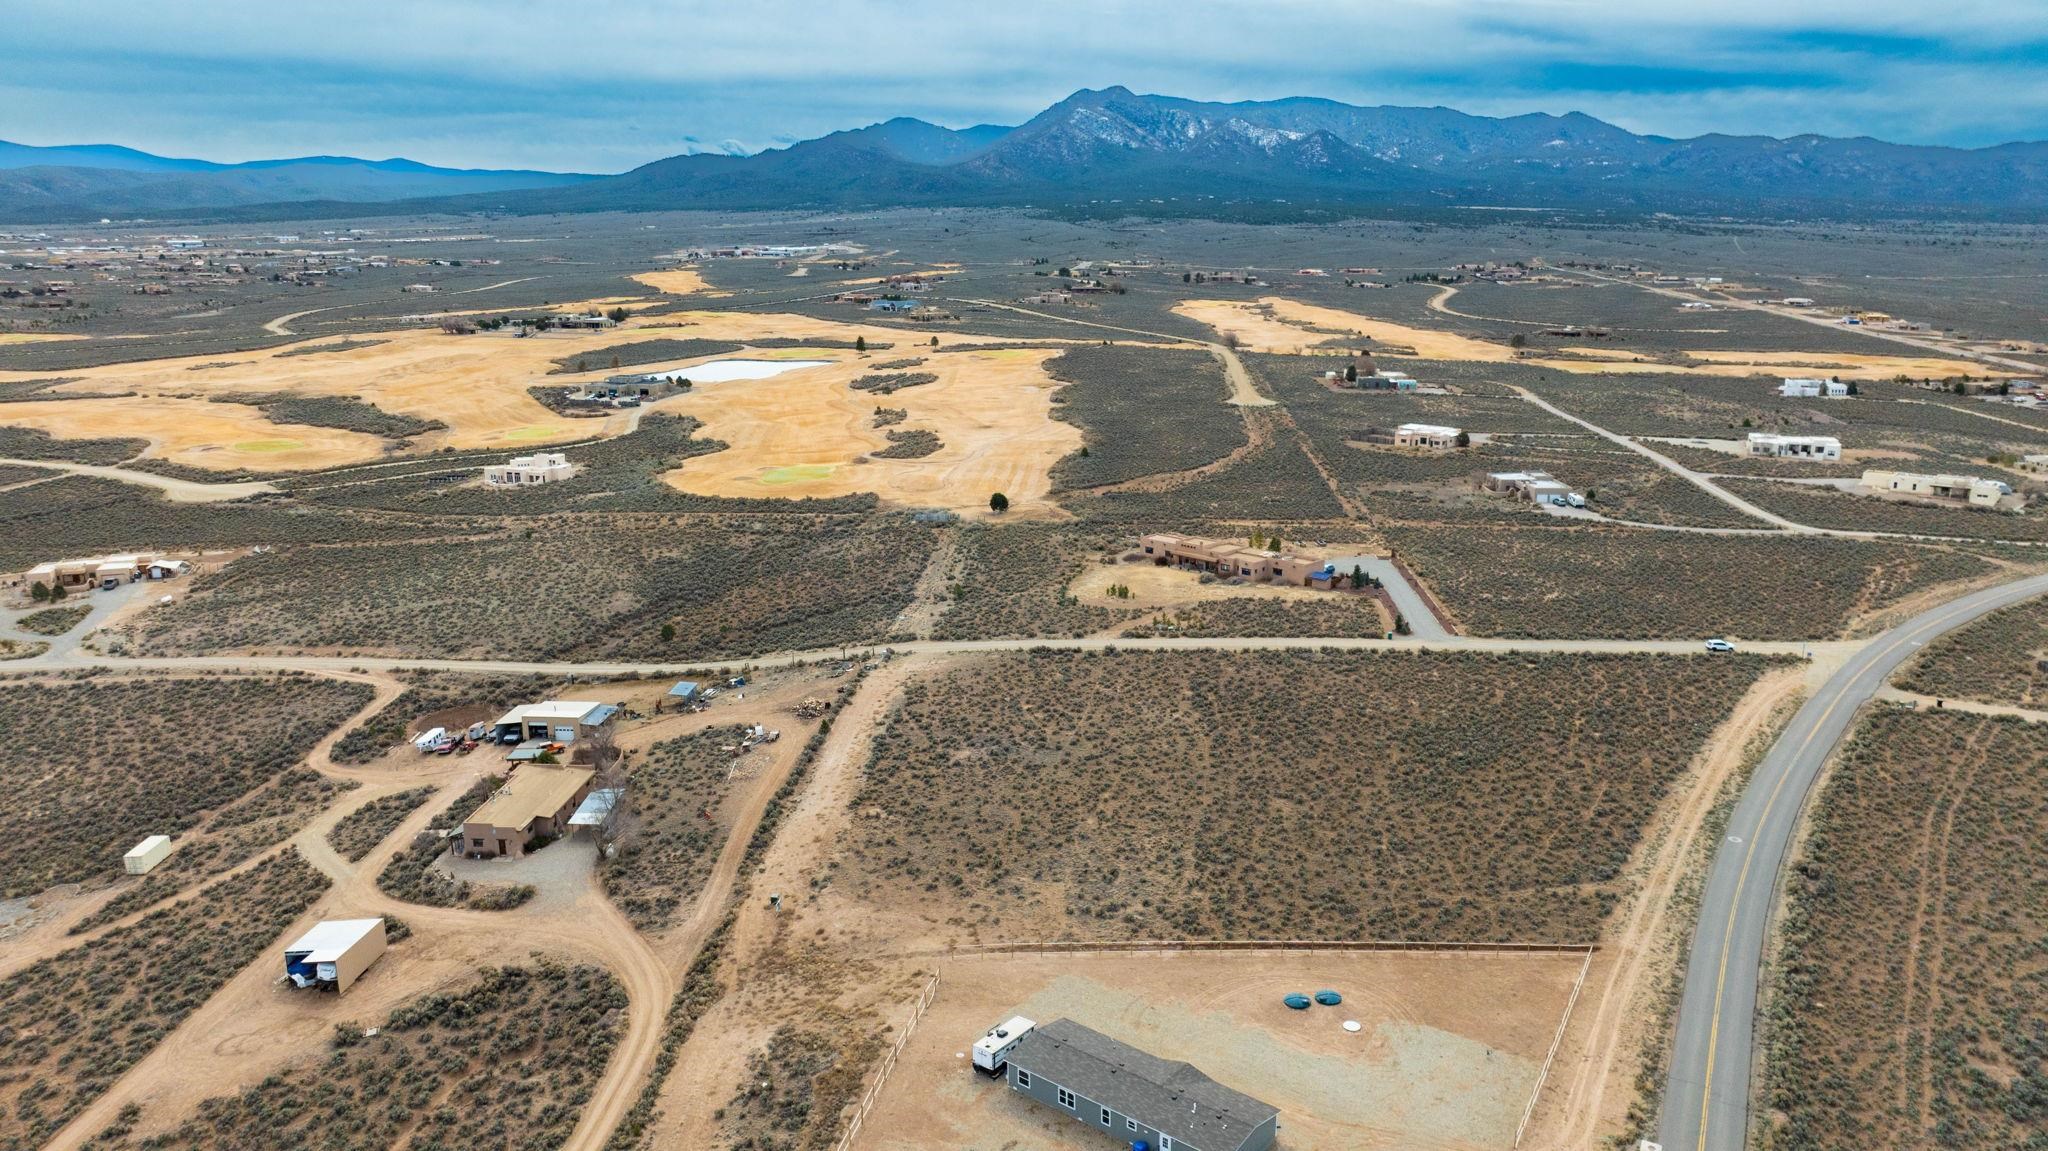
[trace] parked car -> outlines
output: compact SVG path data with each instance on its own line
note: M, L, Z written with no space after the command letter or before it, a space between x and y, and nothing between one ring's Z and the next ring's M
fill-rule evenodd
M490 730L490 725L485 722L478 722L470 727L466 734L467 739L474 741L484 740Z
M520 733L516 729L505 732L500 738L499 743L506 745L518 744L521 740Z
M1733 644L1724 639L1714 638L1705 641L1705 650L1709 653L1732 653L1736 650Z

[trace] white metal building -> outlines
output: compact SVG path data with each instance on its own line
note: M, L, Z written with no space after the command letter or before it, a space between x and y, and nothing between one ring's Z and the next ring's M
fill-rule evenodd
M332 986L337 992L344 992L387 948L385 921L381 918L321 921L285 949L286 974L300 988Z

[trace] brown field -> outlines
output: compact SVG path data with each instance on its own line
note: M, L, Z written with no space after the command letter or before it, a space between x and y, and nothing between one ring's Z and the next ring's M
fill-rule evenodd
M871 927L887 919L904 938L946 943L1169 938L1592 942L1625 892L1615 880L1649 811L1763 666L1701 658L1263 653L1256 661L1217 652L1093 654L1037 653L1000 656L909 683L869 754L830 895L862 904ZM1032 844L1033 851L991 850L989 844Z
M86 335L74 333L42 333L0 332L0 346L44 342L74 341L88 339Z
M1886 708L1871 717L1837 758L1813 811L1810 835L1789 875L1783 939L1773 968L1783 973L1767 1018L1759 1147L1767 1151L1885 1151L1944 1146L2035 1148L2048 1138L2048 1075L2044 1075L2044 934L2048 934L2048 810L2040 765L2048 756L2048 727L2006 718Z
M1970 699L2039 708L2048 697L2048 601L2033 600L1994 612L1927 645L1896 678L1901 687L1928 696Z
M866 1151L999 1151L1014 1147L1093 1149L1111 1146L1107 1138L976 1073L960 1054L985 1029L1016 1013L1042 1022L1065 1017L1121 1038L1162 1057L1185 1059L1223 1083L1279 1108L1282 1148L1460 1149L1510 1147L1583 960L1580 954L1399 953L1350 951L1225 953L1197 951L949 957L940 962L939 993L906 1045L859 1137ZM1284 994L1325 988L1344 995L1341 1006L1293 1011L1279 1002ZM1362 1024L1355 1034L1340 1027L1346 1019Z
M660 406L704 421L703 437L726 441L731 450L693 458L665 478L676 487L696 494L732 497L830 497L869 491L894 504L984 512L991 492L1007 494L1013 514L1050 510L1051 465L1081 445L1081 429L1051 418L1051 395L1061 385L1046 374L1045 363L1058 352L1038 349L941 352L930 356L918 370L938 375L938 380L892 393L886 403L909 411L902 427L934 430L944 444L936 453L916 459L869 459L889 446L887 430L874 427L875 394L849 389L848 382L869 370L864 361L840 351L832 365L800 370L766 380L710 384Z
M1331 593L1303 587L1277 584L1232 584L1221 580L1202 584L1198 573L1148 563L1108 565L1091 563L1067 587L1068 592L1083 603L1112 607L1168 607L1191 603L1242 598L1258 598L1305 602L1331 601ZM1110 596L1108 588L1119 585L1130 590L1128 598Z
M863 335L874 349L912 342L899 330L795 316L742 313L679 313L603 331L559 333L524 339L487 333L456 338L429 327L360 334L366 345L314 355L280 355L298 346L330 340L322 336L260 352L242 353L226 367L197 369L223 361L219 355L180 357L81 369L49 393L134 392L121 398L40 400L5 405L0 424L37 428L60 438L129 437L150 441L149 456L214 470L288 471L314 469L381 458L386 444L377 437L334 429L274 424L254 406L209 402L209 396L256 391L355 397L390 412L448 425L410 440L413 450L500 448L510 452L625 430L631 423L622 414L604 421L563 419L528 395L527 388L540 383L563 384L610 374L595 358L589 374L549 376L555 360L614 346L624 334L656 332L739 342L768 338L816 338L845 343ZM951 409L972 415L943 453L914 463L919 475L959 468L958 483L995 483L978 493L980 502L1011 478L1027 495L1050 462L1079 442L1063 424L1046 431L1047 397L1013 387L1021 381L1046 389L1054 386L1037 366L1052 353L1038 351L1010 371L991 371L982 363ZM967 462L983 415L974 405L994 405L994 428L982 441L1028 428L1053 455L1042 464L1017 465L1001 451L977 464ZM894 484L912 502L955 481L928 476ZM849 445L830 462L844 463L887 442L876 432L873 445ZM646 306L638 297L580 301L579 307ZM0 384L36 378L36 373L0 371ZM829 487L833 493L870 489L851 484L851 477ZM694 412L687 396L660 406ZM975 340L948 333L944 338L953 348ZM653 371L690 362L641 367ZM813 494L781 489L764 494Z
M1988 374L1983 364L1939 357L1870 355L1852 353L1758 352L1734 350L1689 352L1689 356L1703 363L1696 367L1637 361L1633 354L1594 348L1573 348L1588 359L1559 359L1521 356L1507 344L1378 320L1352 312L1312 305L1279 297L1263 297L1256 301L1192 300L1175 305L1173 311L1238 338L1242 349L1255 352L1298 353L1343 337L1334 333L1358 333L1377 343L1411 348L1422 359L1493 363L1525 363L1569 373L1658 372L1744 376L1788 370L1828 369L1831 375L1879 381L1901 375L1924 377Z
M637 282L666 294L683 295L697 295L709 298L729 296L728 292L712 288L704 279L699 269L693 265L664 270L634 274L631 278Z

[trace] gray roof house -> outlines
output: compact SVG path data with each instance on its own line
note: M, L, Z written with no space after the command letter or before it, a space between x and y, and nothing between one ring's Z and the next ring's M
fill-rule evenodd
M1188 1063L1158 1058L1068 1019L1037 1025L1007 1055L1007 1076L1011 1088L1128 1144L1141 1140L1157 1151L1265 1151L1274 1145L1278 1128L1278 1109L1217 1083Z

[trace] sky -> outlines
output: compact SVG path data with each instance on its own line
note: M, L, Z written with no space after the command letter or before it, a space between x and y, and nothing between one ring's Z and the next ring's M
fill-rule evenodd
M475 0L228 2L221 0L9 0L0 34L0 139L29 144L118 143L162 154L230 161L316 154L408 158L449 166L614 172L685 151L758 150L906 114L955 127L1021 121L1078 89L1110 86L1211 101L1316 96L1363 104L1442 105L1482 115L1583 111L1637 132L1867 135L1897 142L1971 146L2048 138L2048 0L1625 0L1048 0L1001 4L932 0L551 1Z

